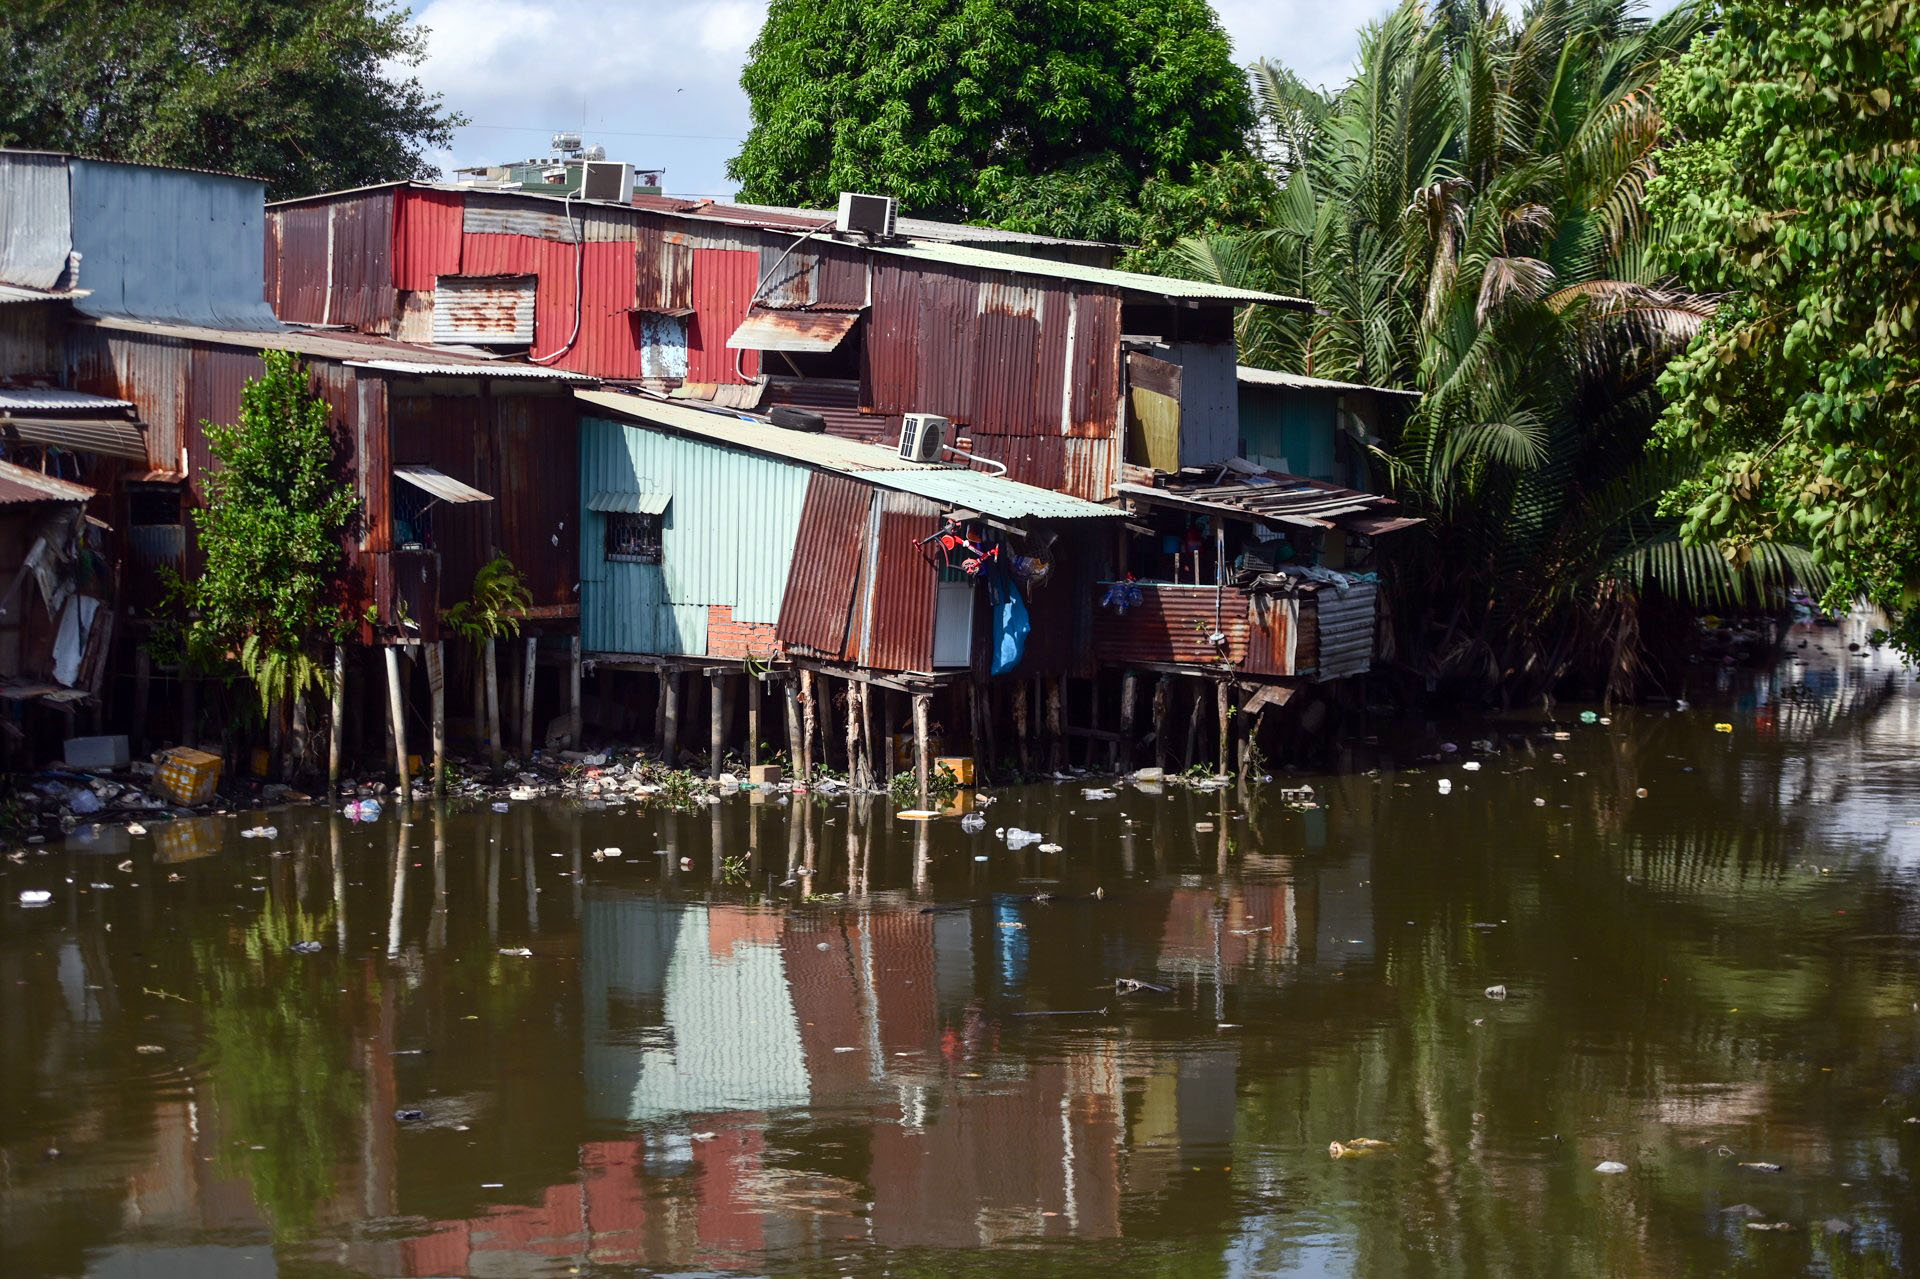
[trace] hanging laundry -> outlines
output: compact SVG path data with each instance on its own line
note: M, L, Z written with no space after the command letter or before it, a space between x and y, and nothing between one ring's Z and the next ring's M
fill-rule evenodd
M1005 566L997 566L987 576L991 609L993 655L991 673L996 676L1015 670L1022 659L1030 627L1029 615L1012 574Z

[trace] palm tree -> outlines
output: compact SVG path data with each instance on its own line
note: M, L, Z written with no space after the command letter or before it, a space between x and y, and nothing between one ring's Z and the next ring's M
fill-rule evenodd
M1396 656L1420 677L1518 697L1549 693L1570 675L1589 674L1609 697L1635 689L1649 673L1640 631L1652 601L1731 608L1812 572L1807 556L1791 548L1767 548L1736 568L1710 549L1684 547L1660 504L1681 462L1648 450L1659 371L1710 318L1714 300L1681 292L1661 272L1659 246L1640 201L1660 136L1656 79L1702 29L1703 13L1690 3L1651 23L1632 0L1533 0L1517 18L1475 0L1408 1L1365 34L1356 75L1336 93L1318 92L1268 61L1254 67L1256 92L1279 188L1272 225L1178 245L1182 265L1199 277L1308 295L1317 302L1311 318L1247 309L1239 333L1248 362L1425 393L1403 429L1378 452L1386 484L1430 524L1395 561Z

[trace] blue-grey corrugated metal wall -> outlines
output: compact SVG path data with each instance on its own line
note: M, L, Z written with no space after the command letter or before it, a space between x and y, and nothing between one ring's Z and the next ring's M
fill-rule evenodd
M1337 475L1334 445L1336 429L1336 395L1330 391L1281 388L1242 384L1239 390L1239 427L1242 456L1258 464L1309 478L1344 483L1348 477Z
M71 241L69 191L66 156L41 153L11 152L0 155L0 282L42 289L58 288L67 269Z
M82 255L80 287L92 292L77 304L82 311L250 330L279 327L265 299L263 184L255 180L77 159L70 160L73 245Z
M582 418L580 427L581 553L581 604L584 647L589 651L702 655L707 651L707 609L712 606L731 606L736 622L777 622L811 470L794 464L602 419ZM662 565L607 562L604 557L605 517L583 508L594 493L607 491L671 493L672 501L663 524Z

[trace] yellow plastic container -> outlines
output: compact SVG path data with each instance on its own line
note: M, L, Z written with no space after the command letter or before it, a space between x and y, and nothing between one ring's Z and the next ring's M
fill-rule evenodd
M975 783L975 771L973 757L966 757L939 756L933 760L935 776L943 769L952 773L961 787L972 787Z
M156 771L156 784L162 794L176 803L187 805L202 804L212 799L220 778L222 763L220 755L183 747L166 752Z

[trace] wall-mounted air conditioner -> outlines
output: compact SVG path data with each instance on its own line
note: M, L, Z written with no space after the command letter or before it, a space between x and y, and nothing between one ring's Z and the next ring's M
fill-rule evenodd
M895 232L896 201L891 197L843 192L839 196L836 230L841 233L860 232L874 238L890 238Z
M623 204L631 203L634 184L634 172L631 164L605 161L587 161L582 166L582 183L580 193L582 199L616 202Z
M947 440L951 426L950 420L939 415L920 413L904 414L898 455L903 459L917 462L930 463L938 460Z

